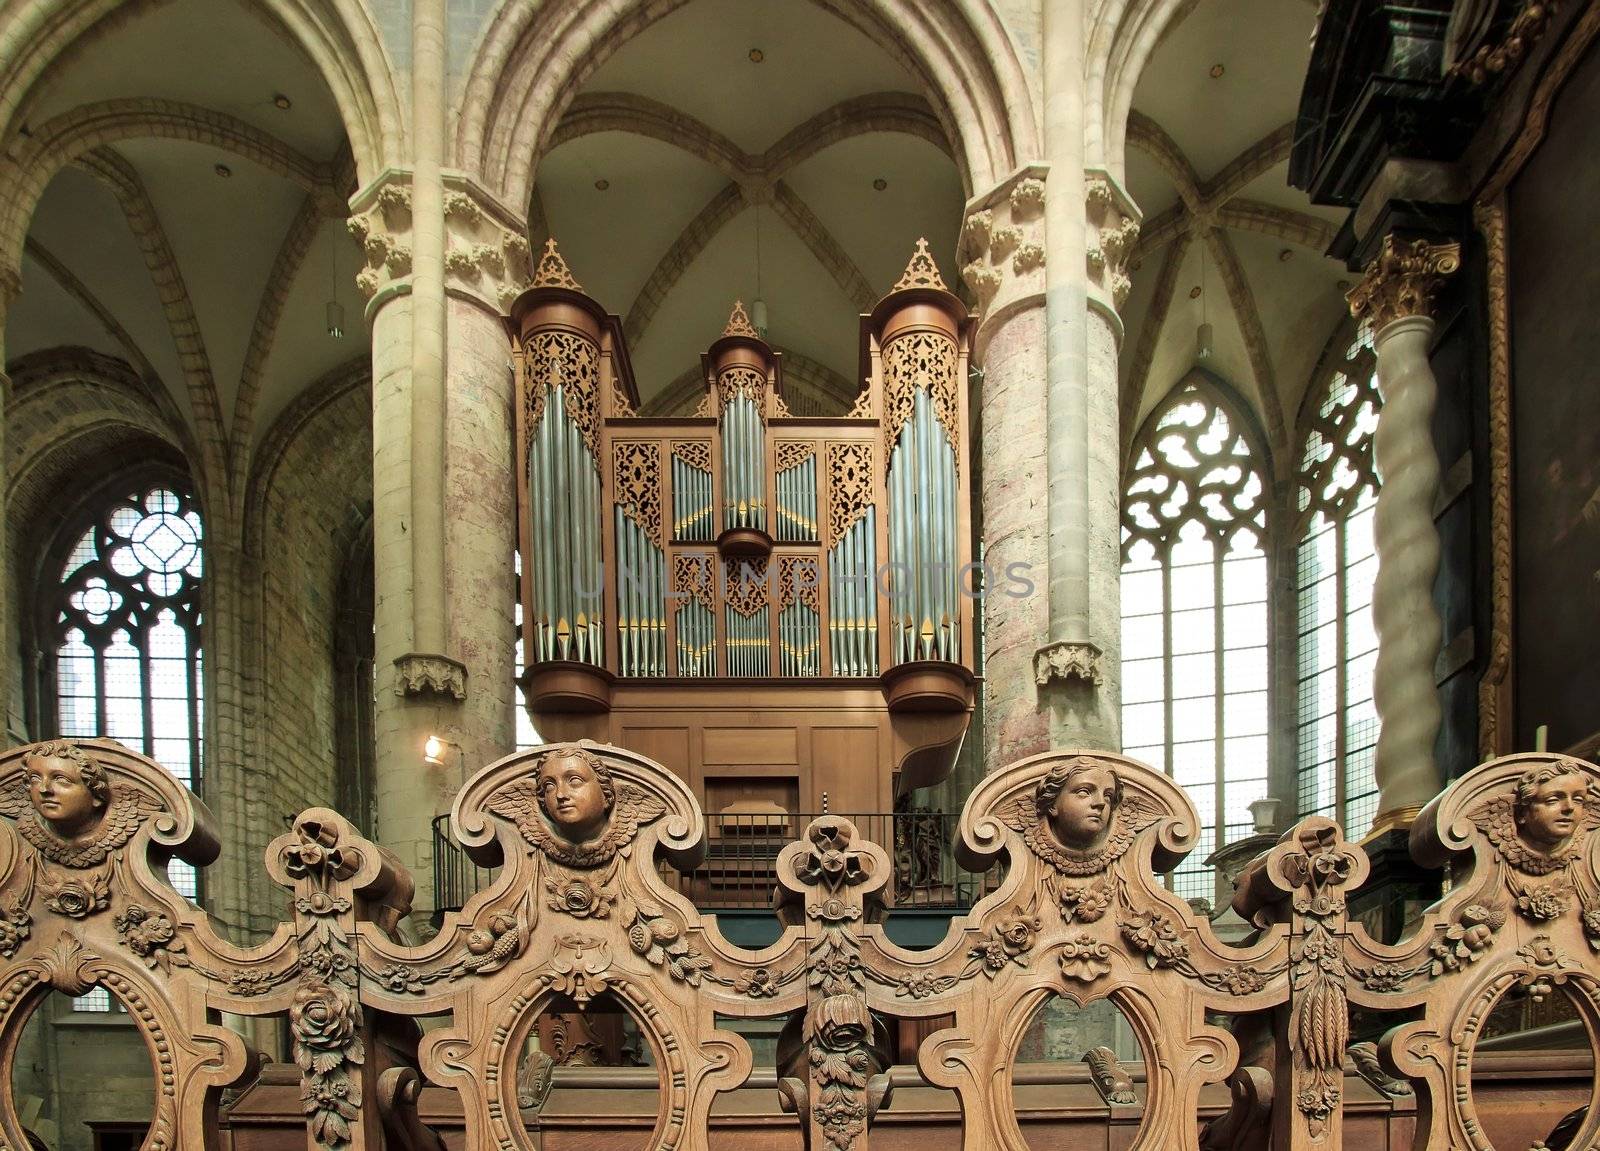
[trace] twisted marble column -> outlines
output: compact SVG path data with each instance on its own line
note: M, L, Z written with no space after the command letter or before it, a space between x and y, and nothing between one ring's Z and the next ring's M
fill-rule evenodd
M1432 597L1441 548L1433 514L1441 473L1431 431L1438 386L1429 358L1434 323L1429 310L1439 280L1459 268L1459 245L1397 240L1391 235L1362 283L1349 294L1352 314L1372 325L1377 357L1377 382L1384 401L1374 441L1375 464L1381 479L1374 524L1378 569L1374 585L1372 610L1379 646L1373 685L1374 704L1381 724L1374 769L1380 797L1373 833L1408 825L1442 785L1433 753L1441 719L1434 672L1443 627Z

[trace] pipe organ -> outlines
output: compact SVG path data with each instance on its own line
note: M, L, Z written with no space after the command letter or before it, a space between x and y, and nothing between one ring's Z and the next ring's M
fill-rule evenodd
M844 707L885 730L892 769L908 773L899 787L931 782L949 769L973 704L973 611L982 580L972 574L966 387L970 316L940 278L924 241L899 281L860 324L859 369L865 386L847 416L793 418L784 401L783 356L764 341L737 302L724 330L702 357L704 395L692 417L639 417L639 395L618 320L582 291L551 241L531 288L514 301L508 322L518 394L518 458L527 696L541 733L611 739L628 715L690 700L703 717L730 701L786 699L785 707ZM914 748L937 735L938 754L913 754Z

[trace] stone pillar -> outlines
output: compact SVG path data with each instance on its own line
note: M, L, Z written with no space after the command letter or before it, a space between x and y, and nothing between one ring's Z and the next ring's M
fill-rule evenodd
M10 394L11 381L5 367L5 332L11 304L21 291L20 271L14 267L0 266L0 459L4 459L6 425L3 413ZM6 722L9 736L14 740L25 731L26 721L21 712L23 695L20 691L14 692L11 674L0 675L0 715ZM0 538L0 602L9 604L12 591L11 582L10 559L6 545L7 538ZM9 635L11 612L0 612L0 650L16 653L17 637ZM9 494L7 490L7 472L0 470L0 508L4 508ZM22 674L30 674L24 668Z
M1046 207L1049 484L1049 622L1034 656L1033 676L1048 717L1053 747L1119 748L1119 461L1117 355L1123 328L1116 312L1127 289L1122 267L1137 232L1137 211L1106 173L1086 171L1086 106L1082 0L1062 0L1045 6L1043 31L1044 143L1051 170Z
M403 174L390 173L383 184L357 195L351 225L368 255L357 281L371 300L368 311L373 334L376 735L375 793L379 839L411 869L418 882L416 909L432 910L432 819L445 812L467 775L514 748L514 583L515 504L510 343L499 315L527 280L528 254L522 220L466 178L443 177L439 226L446 238L437 293L443 303L439 346L443 350L441 404L435 424L419 425L414 393L417 360L410 342L426 294L416 292L410 245L414 204ZM441 589L440 651L420 650L424 630L415 603L425 566L436 567ZM437 555L417 552L412 534L416 508L431 499L441 534ZM418 452L439 458L438 490L430 497L419 483ZM423 748L430 735L443 741L442 763L426 763Z
M1046 405L1043 215L1046 167L1035 165L1023 168L994 189L969 201L962 231L962 275L982 314L974 339L973 359L981 371L981 394L971 408L979 417L983 561L987 571L984 604L982 715L985 769L994 770L1023 756L1049 749L1049 721L1040 707L1033 676L1034 653L1048 632L1047 433L1042 415Z
M1377 359L1377 382L1384 401L1374 441L1375 464L1381 479L1374 524L1378 569L1373 592L1373 615L1379 646L1372 693L1381 726L1374 760L1380 808L1370 836L1407 826L1442 786L1433 753L1441 716L1433 673L1443 630L1432 596L1441 550L1432 512L1441 472L1431 430L1438 386L1428 357L1434 324L1429 312L1438 280L1459 268L1459 245L1397 240L1391 234L1361 284L1350 293L1351 314L1373 326Z

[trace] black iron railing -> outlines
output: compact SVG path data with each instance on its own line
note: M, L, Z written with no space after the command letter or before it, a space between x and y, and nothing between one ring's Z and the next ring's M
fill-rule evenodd
M746 910L770 908L776 886L776 859L783 848L799 836L817 813L723 813L707 817L707 847L703 864L692 871L682 873L664 866L661 874L701 908L713 910ZM893 908L962 911L999 885L1001 870L975 874L958 866L951 849L960 813L912 811L897 813L842 814L853 822L861 835L892 850L894 874L885 892L886 903ZM434 888L438 910L455 910L492 879L493 871L475 866L449 834L448 815L434 819Z

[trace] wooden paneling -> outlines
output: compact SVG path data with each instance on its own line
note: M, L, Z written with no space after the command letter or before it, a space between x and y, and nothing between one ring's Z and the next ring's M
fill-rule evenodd
M749 727L707 727L703 733L702 763L706 765L795 765L799 763L797 734L793 726L775 727L753 725Z

